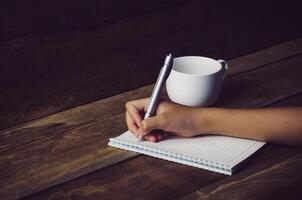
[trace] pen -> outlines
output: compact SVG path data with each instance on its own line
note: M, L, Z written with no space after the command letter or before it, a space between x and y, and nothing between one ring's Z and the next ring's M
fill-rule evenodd
M146 119L154 115L156 110L160 94L162 87L164 84L170 73L172 68L173 58L171 54L168 54L165 59L164 64L161 69L155 85L153 89L151 97L149 103L148 108L145 114L144 119ZM140 142L143 141L143 138L140 134L139 136L139 140Z

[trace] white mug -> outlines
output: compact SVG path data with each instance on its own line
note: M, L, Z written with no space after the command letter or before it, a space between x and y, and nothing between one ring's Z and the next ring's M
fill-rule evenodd
M168 95L171 101L180 104L193 107L200 106L208 106L214 103L217 99L219 95L221 88L222 83L227 73L228 65L226 61L222 60L215 60L210 58L197 56L184 56L182 57L178 57L173 59L173 66L170 74L166 82L166 86Z

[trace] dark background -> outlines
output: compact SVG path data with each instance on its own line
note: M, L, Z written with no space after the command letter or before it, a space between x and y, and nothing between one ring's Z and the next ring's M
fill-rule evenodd
M15 0L6 0L1 2L0 13L0 129L5 128L11 125L29 120L93 101L154 82L166 54L170 52L176 55L201 55L216 58L230 59L274 45L301 37L302 33L301 23L302 11L299 1L226 1L204 0L154 0L150 1L134 0L62 0L58 1L34 0L21 1Z

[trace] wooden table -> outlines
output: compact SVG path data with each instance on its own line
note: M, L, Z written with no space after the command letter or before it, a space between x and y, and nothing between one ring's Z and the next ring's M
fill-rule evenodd
M150 96L153 84L133 90L32 121L2 130L0 134L0 199L16 199L20 198L33 199L197 199L302 199L302 148L268 144L238 172L231 176L227 176L183 165L113 148L107 146L108 138L117 136L126 130L124 115L124 104L130 100ZM230 60L230 71L223 87L221 95L216 105L220 107L252 108L259 107L296 106L302 105L302 38Z

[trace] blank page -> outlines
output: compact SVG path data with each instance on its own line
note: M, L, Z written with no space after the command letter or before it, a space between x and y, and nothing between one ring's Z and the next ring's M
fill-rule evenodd
M214 135L208 136L202 136L190 138L186 138L174 136L170 136L166 139L156 143L153 143L148 141L138 142L138 139L131 133L128 131L123 134L115 138L110 139L109 145L112 146L133 151L160 158L198 167L206 168L202 165L206 165L208 170L218 171L212 168L219 168L227 170L228 172L217 171L226 174L231 174L235 166L243 161L262 147L266 143L257 141L245 139ZM181 161L189 162L188 164Z

